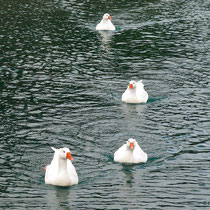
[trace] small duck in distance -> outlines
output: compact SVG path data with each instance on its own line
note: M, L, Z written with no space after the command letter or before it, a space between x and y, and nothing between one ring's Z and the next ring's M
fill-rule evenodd
M143 82L141 80L137 82L135 81L130 81L128 86L126 90L122 95L122 101L128 103L146 103L149 97L147 92L145 91Z
M134 164L141 163L146 163L148 158L147 153L144 152L140 147L135 139L131 138L126 141L126 143L117 150L114 154L114 160L115 162L124 163L129 163Z
M112 24L111 20L112 20L110 15L107 13L105 14L104 14L102 19L100 23L98 25L97 23L96 30L113 30L111 31L115 30L115 26Z

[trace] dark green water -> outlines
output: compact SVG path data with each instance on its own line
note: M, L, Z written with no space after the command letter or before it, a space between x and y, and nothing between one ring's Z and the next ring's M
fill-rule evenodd
M210 2L201 0L164 0L118 1L16 0L0 0L0 174L0 209L160 209L202 209L210 207L210 122L209 118L210 108ZM61 188L45 185L43 167L50 162L53 156L52 146L59 148L65 146L69 147L75 160L74 164L79 176L79 185L67 188ZM132 166L118 164L113 161L113 153L130 137L136 139L149 158L147 163ZM128 105L121 102L121 96L131 79L143 80L150 98L146 104ZM106 11L110 14L117 30L113 32L96 32L95 27Z

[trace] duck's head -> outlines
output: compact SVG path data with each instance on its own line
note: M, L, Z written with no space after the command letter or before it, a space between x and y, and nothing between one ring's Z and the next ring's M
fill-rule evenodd
M103 17L103 20L108 20L108 18L111 22L111 16L107 13L105 13Z
M73 158L69 149L67 148L61 148L57 151L59 152L59 157L62 159L68 159L73 161Z
M136 82L132 80L132 81L129 82L129 89L132 89L136 87Z
M130 139L129 138L127 142L126 140L127 147L132 150L134 149L136 144L136 140L131 138Z

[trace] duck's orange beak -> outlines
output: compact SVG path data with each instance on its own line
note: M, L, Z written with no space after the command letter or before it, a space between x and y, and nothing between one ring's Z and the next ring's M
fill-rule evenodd
M108 15L108 19L111 20L112 20L110 15L109 17Z
M68 159L72 160L73 162L73 157L72 157L70 152L67 152L66 157Z
M132 141L130 144L130 148L133 149L134 147L134 143Z
M129 88L132 89L133 88L133 84L129 84Z

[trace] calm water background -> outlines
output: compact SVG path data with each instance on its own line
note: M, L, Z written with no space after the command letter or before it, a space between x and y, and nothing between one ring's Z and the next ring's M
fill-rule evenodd
M179 209L183 207L187 209L210 208L210 125L209 120L210 106L210 89L209 85L210 67L210 0L165 0L117 1L17 0L0 0L0 170L0 209L7 209L84 209ZM74 164L79 176L79 184L68 188L62 188L45 185L43 167L51 161L53 154L51 147L69 147L75 160ZM147 164L131 165L121 165L113 161L113 153L130 137L135 138L149 157ZM150 98L146 104L130 105L121 102L121 96L131 79L138 80L142 78ZM96 32L95 27L105 12L109 12L117 29L113 32Z

